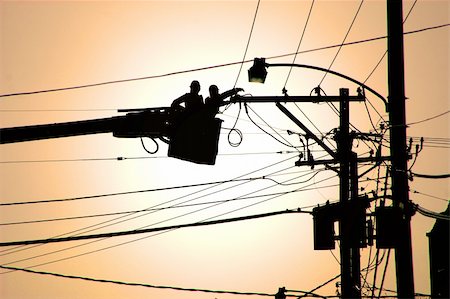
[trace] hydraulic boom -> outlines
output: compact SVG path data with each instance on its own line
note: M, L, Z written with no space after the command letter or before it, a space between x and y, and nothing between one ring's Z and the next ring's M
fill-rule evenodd
M158 108L124 110L120 112L129 112L125 115L107 118L39 125L4 128L0 128L0 143L5 144L38 140L104 133L112 133L114 137L125 138L147 137L160 139L169 144L168 156L196 163L214 165L217 153L218 141L221 124L221 120L215 118L211 112L205 109L192 113L188 113L175 107L164 107Z

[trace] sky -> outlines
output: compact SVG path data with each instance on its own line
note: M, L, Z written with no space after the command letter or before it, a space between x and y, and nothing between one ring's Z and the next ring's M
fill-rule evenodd
M55 89L131 79L139 80L52 92L0 97L0 128L91 119L122 115L118 109L170 106L173 100L188 91L191 80L198 80L202 88L200 93L206 98L210 84L216 84L221 91L240 86L246 96L281 95L284 86L290 95L309 95L318 84L327 95L339 95L339 88L348 88L354 96L358 85L328 73L298 68L278 67L269 68L265 84L248 83L247 72L254 57L267 57L267 62L306 64L328 69L338 51L331 69L362 82L388 98L387 59L377 65L386 50L386 38L338 47L342 43L386 36L386 2L378 0L346 1L285 1L243 1L1 1L0 6L0 95ZM218 154L215 166L195 164L167 157L167 145L158 140L159 150L154 156L146 152L139 139L118 139L109 133L4 145L0 145L0 203L51 201L47 203L0 206L0 242L123 231L192 223L300 208L304 211L339 199L338 180L335 171L322 167L294 166L304 148L305 138L288 132L304 133L271 103L249 104L247 111L235 103L218 115L223 121ZM7 299L32 298L244 298L249 296L152 288L147 285L185 288L275 294L280 286L291 290L310 291L340 273L339 250L313 251L312 216L306 212L225 224L179 229L159 233L31 246L0 248L0 265L67 275L142 284L147 286L120 285L4 270L0 271L0 297ZM431 174L449 173L449 26L404 35L407 136L413 138L413 158L407 163L414 173ZM427 235L436 221L416 213L411 221L415 287L416 292L430 294L428 242ZM333 149L337 146L329 133L339 125L339 118L330 105L313 103L285 104L291 112ZM408 32L449 23L449 1L404 1L404 28ZM449 181L415 178L409 182L411 200L425 209L440 213L447 208L449 196ZM350 103L350 122L360 132L373 132L389 119L381 99L367 92L367 103ZM360 177L360 194L384 193L386 164ZM383 269L387 267L383 287L396 290L394 253L381 250L375 285L380 287ZM361 250L362 273L368 284L374 285L375 245ZM364 157L377 148L374 143L354 140L353 150ZM309 148L316 160L329 158L320 146L310 141ZM315 292L322 295L336 295L336 279ZM422 136L426 141L418 154L414 148ZM153 141L145 138L144 145L150 151L156 148ZM383 145L383 154L389 155L388 132ZM360 174L372 165L360 165ZM231 128L242 131L242 141L238 135Z

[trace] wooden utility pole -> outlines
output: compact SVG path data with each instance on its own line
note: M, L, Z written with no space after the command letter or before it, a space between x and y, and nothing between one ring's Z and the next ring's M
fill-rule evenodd
M348 99L349 93L349 89L340 88L340 120L339 133L337 139L337 154L339 162L340 194L340 202L343 207L339 223L340 241L341 280L342 298L361 298L360 279L360 261L359 246L353 242L354 236L352 236L352 227L355 217L351 211L354 209L348 209L350 201L353 205L358 196L354 189L357 185L354 174L356 167L353 166L357 162L352 152L352 138L350 137L349 126L350 122L349 117L349 103Z
M389 94L388 101L390 128L390 148L392 161L391 165L392 187L392 194L394 205L401 210L401 215L397 222L398 226L398 244L395 249L397 286L398 298L414 298L414 282L412 258L411 232L410 221L412 215L410 206L407 167L408 154L407 149L406 127L405 104L404 63L403 34L403 23L402 0L387 0L387 23L388 45L388 88Z

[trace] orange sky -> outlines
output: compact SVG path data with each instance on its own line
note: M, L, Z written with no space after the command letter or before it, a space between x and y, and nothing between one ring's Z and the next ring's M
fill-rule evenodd
M236 183L222 185L206 190L192 188L81 200L70 202L0 207L0 223L100 214L144 209L167 201L197 203L230 199L242 196L284 192L300 187L317 189L295 193L264 202L265 197L225 203L214 207L200 206L164 210L90 232L83 230L83 234L136 229L150 225L161 226L196 222L250 205L255 205L221 217L227 218L316 205L339 199L337 183L334 171L321 171L313 178L309 167L295 167L296 154L266 154L277 151L293 151L254 127L242 109L237 126L245 136L240 147L230 147L223 129L216 166L198 165L164 157L168 148L162 143L154 160L143 150L139 140L116 139L109 134L95 135L0 146L0 197L2 203L65 198L229 180L254 171L245 178L267 176L280 182L291 179L296 185L278 186L271 180L256 180L238 187ZM258 1L26 1L1 1L0 6L0 94L41 90L164 74L242 60ZM0 247L0 264L43 271L105 279L189 288L275 293L279 287L308 291L339 273L339 265L330 251L313 251L312 217L305 213L229 224L178 230L155 236L145 235L114 238L89 244L85 241L41 246L11 253ZM252 95L281 95L289 68L270 68L265 85L247 83L247 62L238 78L239 65L152 79L59 92L0 98L0 126L5 127L116 116L116 109L169 106L171 101L187 91L191 80L199 80L205 98L209 84L217 84L222 92L236 84ZM449 110L449 36L447 27L405 36L405 70L408 123L419 121ZM78 281L15 272L0 275L0 297L7 299L30 298L240 298L236 295L194 293ZM311 5L310 1L262 1L259 9L246 58L276 56L295 52ZM342 43L360 1L326 1L316 0L300 49L304 51ZM449 119L448 115L408 127L408 137L446 138L446 145L437 148L427 145L419 155L413 169L417 173L448 173L450 168L448 151ZM386 39L343 47L332 68L360 81L365 80L386 49ZM115 216L76 220L0 226L1 242L51 237L96 225ZM427 234L435 221L418 214L411 220L416 292L429 293L428 245ZM354 41L386 35L385 1L368 0L364 4L346 41ZM438 213L445 210L449 196L448 181L416 179L410 183L412 201ZM404 26L405 32L449 23L449 1L419 1ZM289 142L299 146L298 137L285 134L287 129L300 132L273 104L255 104L250 106L271 126L278 129ZM322 80L322 72L294 68L286 87L291 95L307 95ZM338 127L338 118L327 105L301 104L301 108L322 133ZM297 55L296 62L327 68L338 49L334 48ZM364 105L355 103L351 107L351 122L364 133L373 130ZM385 60L366 83L387 98L387 73ZM340 87L347 87L355 95L356 85L328 74L321 86L328 95L337 95ZM239 112L235 104L222 115L224 128L232 128ZM392 254L384 287L395 290L394 259ZM378 112L387 120L383 104L373 95L367 96ZM318 132L293 104L286 106L313 131ZM375 252L362 249L361 266L365 267ZM333 282L317 292L324 295L335 295L336 286ZM354 142L354 150L360 154L368 152L366 144ZM80 161L116 157L142 157L146 159ZM378 187L374 182L360 182L366 193ZM316 159L326 155L315 144L312 149ZM292 55L268 61L292 63ZM373 122L380 120L378 114L369 107ZM414 1L404 1L405 16ZM148 236L142 240L103 250L113 246ZM263 121L250 111L251 118L264 125ZM13 161L43 161L48 162L6 163ZM377 178L376 169L365 177ZM369 272L368 281L373 283L373 272ZM52 163L47 160L72 160ZM386 175L384 166L379 177Z

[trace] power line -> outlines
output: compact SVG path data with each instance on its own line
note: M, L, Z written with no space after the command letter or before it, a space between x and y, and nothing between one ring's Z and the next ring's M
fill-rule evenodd
M170 158L167 156L139 156L135 157L116 157L94 158L85 158L63 159L53 159L31 160L18 160L0 161L0 164L11 164L34 163L50 163L73 162L84 162L107 161L119 161L130 160L153 159L157 159ZM260 155L285 154L293 154L298 152L296 151L289 151L281 150L279 151L258 152L236 153L220 153L216 155L221 156L237 156ZM316 151L322 151L321 149ZM245 133L248 134L253 134L251 133ZM253 133L256 134L261 134L259 133Z
M440 197L428 194L415 190L411 190L412 193L421 195L436 199L447 202L449 202L449 199L447 198Z
M288 147L295 148L298 150L297 147L294 146L287 140L281 135L273 128L258 114L248 105L245 103L244 105L246 113L250 121L262 131L274 139L278 142ZM251 117L248 112L248 109L250 109L254 114L258 116L259 120L260 119L279 136L284 140L284 142L280 140L270 133L265 130L254 121Z
M422 174L411 172L414 178L415 177L430 179L441 179L450 178L450 174Z
M150 211L150 209L147 213L139 215L134 216L134 213L107 221L89 227L87 228L93 227L97 227L84 232L89 232L121 223L125 222L145 216L153 213L158 211ZM227 202L218 202L212 205L193 211L177 216L155 223L138 228L139 229L143 229L158 224L172 220L189 215L208 209L209 209L223 204ZM257 193L274 187L275 186L279 185L278 181L275 185L262 188L256 191L253 191L234 199L236 200L245 196L253 195ZM215 192L198 197L184 201L184 202L173 205L171 206L173 207L189 202L191 202L202 197L217 193L224 190L216 191ZM126 219L121 220L114 223L112 223L98 227L99 225L114 221L128 216L133 216L132 218ZM264 202L280 196L285 195L293 191L278 194L268 199L263 200L259 202ZM229 212L223 214L212 217L204 220L207 220L228 214ZM294 179L290 179L283 182L288 182ZM241 185L249 182L242 182ZM172 200L165 202L168 203L174 200ZM230 189L233 187L229 187L225 189ZM163 205L160 204L153 207ZM82 229L84 230L88 228Z
M426 209L422 207L417 204L415 204L413 205L415 210L424 216L440 220L443 220L450 221L450 215L446 214L445 212L443 213L439 213L432 211Z
M260 2L260 0L258 0L254 16L251 28L248 39L246 47L244 53L242 61L240 65L239 71L235 82L234 87L235 88L239 79L239 78L243 65L245 62L246 55L248 50L252 35L255 23L259 8Z
M197 288L185 288L169 286L154 285L141 283L127 282L121 281L92 278L82 276L78 276L62 274L51 272L46 272L14 267L4 266L0 266L0 268L8 270L16 271L20 271L28 273L35 274L51 276L70 279L75 279L93 282L106 283L116 284L130 286L136 286L149 288L162 289L166 289L178 291L199 292L212 293L221 294L244 295L250 295L272 297L275 295L273 294L250 292L225 291L221 290L195 289Z
M39 90L35 91L11 93L7 94L0 94L0 98L28 95L71 90L94 87L99 86L136 81L153 79L188 73L207 70L224 67L236 65L244 63L253 62L253 58L252 60L248 60L215 65L211 66L203 67L180 71L171 72L163 74L126 79L108 81L90 84L58 88ZM380 37L369 38L361 40L322 47L310 49L292 53L284 54L268 57L265 59L267 60L286 57L298 54L302 54L324 50L346 46L381 40L387 38L387 36L378 36ZM428 27L406 32L403 35L407 35L443 28L450 26L449 23Z
M121 215L128 214L134 214L143 212L156 211L160 211L169 209L180 208L192 207L196 206L207 205L237 201L271 196L278 195L284 195L292 192L296 192L297 190L288 191L273 193L258 195L242 196L229 199L213 201L197 203L175 205L166 207L141 209L140 210L124 211L115 212L99 214L85 215L66 217L46 219L23 221L18 222L0 223L0 226L16 225L23 224L28 224L59 221L74 220L111 216ZM324 170L312 171L316 172L309 178L306 181L289 183L280 183L270 178L266 178L269 180L274 182L278 185L284 186L304 183L310 180L316 176L319 172ZM295 178L295 179L311 174L307 173L302 175Z
M333 59L328 68L328 72L330 70L340 52L351 30L357 17L364 2L364 0L361 0L361 1L357 10L349 27L342 42L335 55ZM320 82L318 85L319 86L322 84L328 73L326 71Z
M438 118L447 114L450 113L450 110L448 110L444 112L434 116L418 121L406 124L408 125L406 126L409 126L422 123Z
M81 200L97 198L114 196L135 194L142 193L180 189L196 187L202 186L215 185L229 183L233 182L248 181L260 180L268 179L265 177L254 177L256 178L239 179L235 179L195 184L166 187L150 189L138 190L110 193L93 195L76 197L69 198L53 199L34 201L15 202L7 203L1 203L0 206L9 206L22 205L37 204L48 203L63 202Z
M309 21L315 2L315 0L312 0L308 15L302 32L297 48L293 59L292 64L294 64L296 60L297 54L298 53L303 40L306 29L308 25ZM291 71L292 73L293 66L291 66L288 73L283 89L284 90L285 90L287 83L290 77Z
M134 215L136 213L132 213L124 216L120 216L110 220L101 222L90 226L63 234L55 236L53 237L59 237L78 232L85 230L88 232L95 230L95 229L88 230L88 229L108 223L121 219L125 217ZM173 199L160 204L154 205L147 208L147 210L185 198L213 188L219 185L212 185L214 186L209 186L202 189ZM234 179L238 179L255 173L288 161L295 157L290 157L263 167L241 175L234 178ZM213 192L208 194L196 197L192 199L186 200L180 203L171 206L175 206L193 201L203 197L230 189L237 186L231 186L218 191ZM22 249L14 248L16 250L2 254L4 255L14 253L20 251L27 250L27 248ZM149 211L149 212L138 217L147 215L155 211ZM238 186L248 183L248 182L243 182L237 185ZM127 220L122 220L119 222L114 223L116 224L121 222L128 221ZM101 228L114 224L110 224L99 227ZM128 220L137 218L136 216ZM9 250L0 251L1 252L7 251ZM105 249L111 248L110 246ZM27 247L32 248L34 247Z
M367 77L364 81L363 83L366 83L376 70L380 65L382 61L383 61L387 54L387 49L383 54L381 58L380 58L378 62ZM403 22L404 25L405 23L409 17L416 4L418 0L415 0L407 14Z
M41 266L74 258L102 251L120 246L125 245L165 233L173 231L172 229L168 231L164 231L148 236L125 242L91 251L55 260L49 262L41 263L37 265L34 265L28 268ZM323 187L317 187L308 189L307 187L312 185L312 184L292 191L285 192L285 194L277 195L271 198L254 203L246 206L205 219L203 221L209 220L221 216L223 216L230 213L259 204L289 193L294 192L312 190L316 190ZM99 239L87 243L56 251L52 252L54 253L61 252L67 250L72 249L86 245L96 242L104 240L105 239ZM41 255L9 263L9 264L31 259L37 257L45 256L52 253L48 253L46 254L41 254ZM331 178L336 177L334 176L319 181L322 182ZM336 185L330 186L325 186L325 188L339 186L335 184ZM27 248L32 248L36 246L32 246ZM319 182L315 182L314 184L320 183ZM9 272L4 272L4 274Z
M162 234L170 232L176 229L172 230L164 231L129 241L124 242L114 245L105 247L98 249L75 255L48 262L41 263L30 267L29 268L41 266L70 259L79 257L98 252L129 244ZM205 221L237 211L249 207L265 202L284 195L295 192L303 191L316 190L322 188L336 187L338 184L331 185L320 187L306 188L319 183L333 178L337 176L333 176L297 189L278 194L268 199L264 200L227 212L202 220ZM67 248L36 256L15 261L9 263L7 264L11 264L32 259L39 257L45 256L54 253L59 253L67 250L76 248L96 242L104 240L105 239L99 239L83 244L74 246ZM26 247L20 251L24 250L27 248L32 248L41 245L32 246ZM161 223L166 221L164 221L152 224L152 225ZM187 215L196 212L196 211L190 213L184 214ZM307 208L308 207L304 207L300 209ZM174 217L179 218L180 216ZM175 219L172 218L168 220ZM152 226L149 225L145 227Z
M303 54L313 52L335 48L337 48L343 46L347 46L359 44L381 40L385 39L388 37L386 36L378 36L380 37L369 38L361 40L350 42L349 42L342 44L338 44L327 46L301 51L297 53L292 53L284 54L268 57L266 57L266 60L272 59L276 59L291 56L297 54ZM405 35L408 35L427 31L432 30L443 28L450 26L450 23L445 23L447 24L444 24L428 27L402 33Z
M122 231L98 234L76 236L57 238L45 239L4 242L0 242L0 247L11 246L26 245L41 244L56 243L72 241L96 239L108 238L122 236L140 234L184 228L193 227L214 225L249 220L269 217L283 214L302 213L312 214L310 212L295 210L284 210L275 212L239 217L201 222L154 228L132 230L130 231Z

